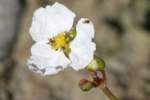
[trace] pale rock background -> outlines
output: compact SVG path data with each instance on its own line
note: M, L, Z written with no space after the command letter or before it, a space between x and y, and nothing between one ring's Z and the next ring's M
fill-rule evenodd
M77 15L76 21L82 17L87 17L92 20L95 26L96 32L96 36L95 40L97 45L97 49L96 54L103 58L106 62L107 66L106 70L108 79L108 84L111 89L117 97L121 100L150 100L150 0L58 0L56 1L65 4L69 8L73 10ZM94 89L89 92L83 92L78 88L78 83L81 78L86 77L86 73L83 71L77 72L70 68L62 72L57 75L42 77L29 71L26 65L27 58L30 56L30 49L33 42L29 34L29 28L31 24L32 15L34 10L41 6L44 6L48 4L53 4L56 0L0 0L0 100L108 100L106 96L102 93L100 89Z

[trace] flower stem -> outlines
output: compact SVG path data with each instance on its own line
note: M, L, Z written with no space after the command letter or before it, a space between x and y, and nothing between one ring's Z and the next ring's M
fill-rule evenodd
M105 88L101 88L105 95L111 100L118 100L116 96L112 93L108 87L103 87Z

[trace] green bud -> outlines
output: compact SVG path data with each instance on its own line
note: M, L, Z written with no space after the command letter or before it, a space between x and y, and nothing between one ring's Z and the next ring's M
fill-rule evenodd
M84 91L89 91L94 87L92 82L88 81L90 80L83 79L81 81L80 79L79 85L81 90Z
M87 66L87 70L92 71L99 71L97 70L101 71L104 70L105 66L105 63L103 59L96 57L90 62L91 63Z
M106 65L103 59L96 57L96 60L100 69L100 70L104 70L104 69Z

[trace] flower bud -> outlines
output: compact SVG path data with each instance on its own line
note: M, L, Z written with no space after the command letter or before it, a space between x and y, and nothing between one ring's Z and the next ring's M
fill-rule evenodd
M88 80L84 79L82 79L81 81L80 79L79 85L81 90L84 91L88 91L92 89L93 87L93 83Z
M92 71L100 71L104 70L105 66L105 63L103 59L96 57L90 62L91 63L87 66L87 70Z

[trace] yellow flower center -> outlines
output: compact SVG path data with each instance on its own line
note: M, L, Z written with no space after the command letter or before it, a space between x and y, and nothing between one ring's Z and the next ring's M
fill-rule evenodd
M52 46L55 50L62 49L66 48L68 45L67 40L66 42L65 34L63 33L61 33L59 34L52 39L50 41Z
M65 34L66 33L61 33L59 34L53 38L51 40L50 38L49 44L51 44L52 48L56 50L63 50L64 54L68 57L68 56L71 51L71 49L69 47L69 42Z

